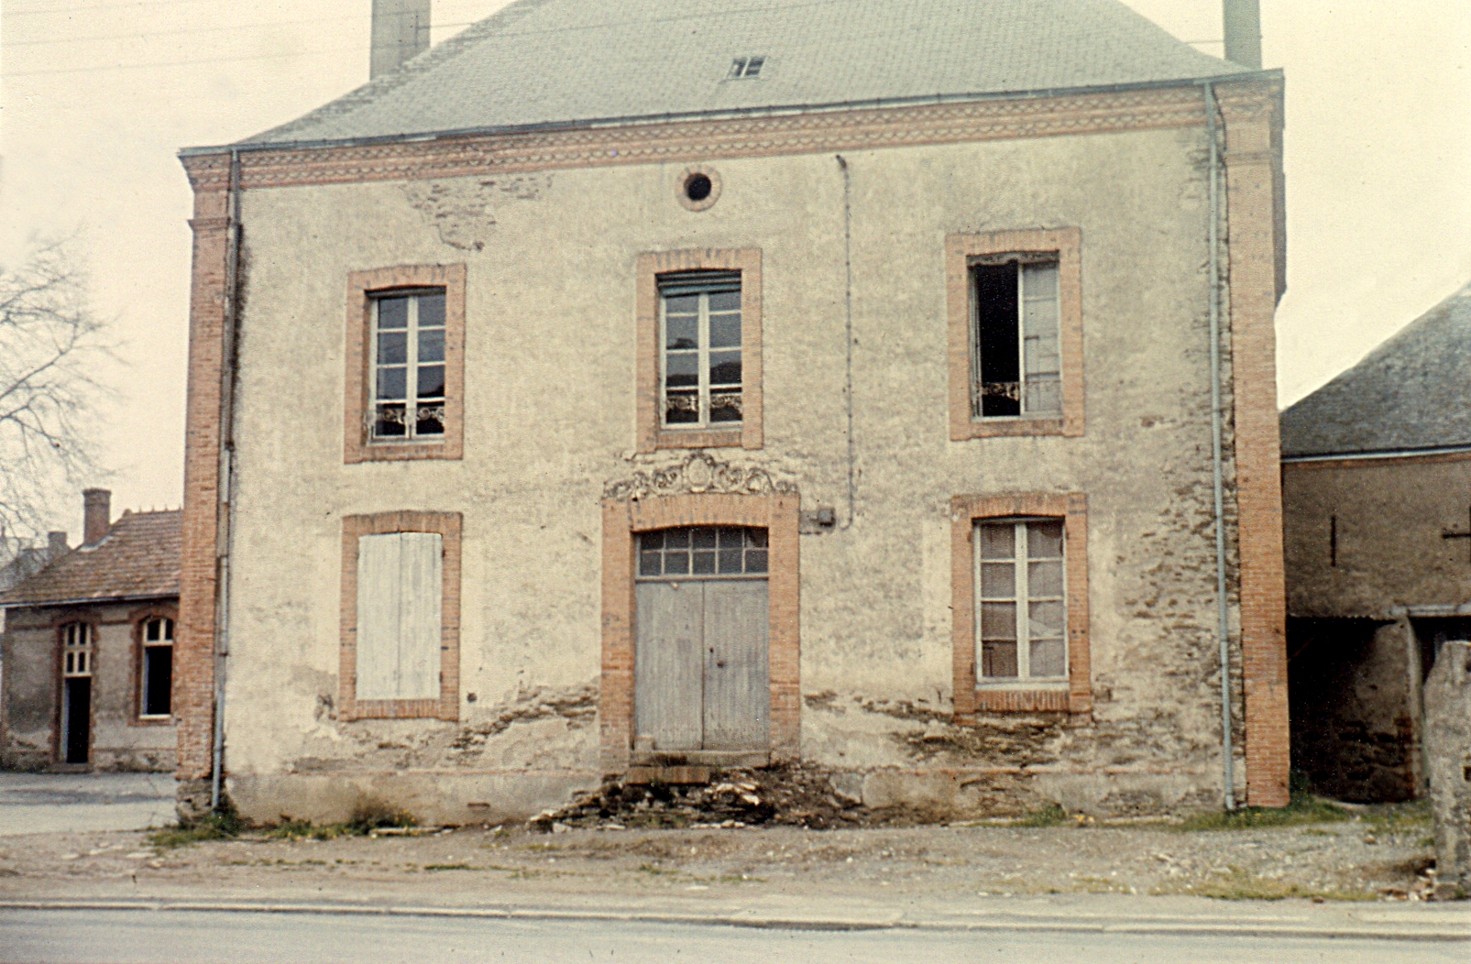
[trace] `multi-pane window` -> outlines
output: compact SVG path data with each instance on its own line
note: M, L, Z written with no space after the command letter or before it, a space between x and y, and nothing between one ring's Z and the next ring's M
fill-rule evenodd
M639 577L644 579L752 576L766 574L768 570L768 538L765 529L730 527L687 527L642 533L639 542Z
M732 79L745 79L759 77L766 61L765 56L734 57L728 76Z
M70 623L62 626L63 658L62 673L64 677L90 677L93 672L93 664L94 650L91 625L84 623Z
M660 306L662 426L669 428L739 428L742 421L742 304L740 271L732 272L695 272L661 277L658 283Z
M440 439L445 433L446 379L446 332L445 291L441 287L380 295L373 298L372 351L372 436L376 439L406 440L424 438Z
M1062 519L1017 519L978 521L975 526L977 606L980 617L976 629L978 681L1060 679L1067 677L1066 610L1064 555L1064 524Z
M978 418L1057 416L1062 410L1058 261L1054 258L1040 260L1012 257L1004 261L971 264L970 273L972 300L971 417Z
M174 620L162 616L147 618L140 627L141 646L139 676L139 715L144 717L167 716L171 714L171 698L174 632Z

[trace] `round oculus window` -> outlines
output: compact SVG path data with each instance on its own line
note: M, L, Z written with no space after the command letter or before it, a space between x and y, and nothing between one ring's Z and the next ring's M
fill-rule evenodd
M709 176L698 172L689 176L684 183L684 194L690 201L698 203L704 201L709 198L713 191L713 185Z

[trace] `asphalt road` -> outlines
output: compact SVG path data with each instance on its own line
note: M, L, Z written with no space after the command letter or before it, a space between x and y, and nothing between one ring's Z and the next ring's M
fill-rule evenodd
M41 833L115 831L168 826L175 822L175 781L171 773L61 774L37 774L0 771L0 836Z
M1463 962L1471 958L1471 944L1404 940L1260 937L1249 934L1160 934L1128 932L1025 930L888 929L825 931L642 922L636 920L498 919L412 915L141 910L0 910L0 961L313 961L479 961L718 960L724 962L927 962L994 960L1019 961L1155 962L1176 961L1209 962L1269 961L1278 964L1302 962Z

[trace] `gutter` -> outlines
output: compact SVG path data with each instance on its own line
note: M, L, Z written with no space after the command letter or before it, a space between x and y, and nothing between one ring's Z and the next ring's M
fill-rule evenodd
M428 142L447 139L593 129L687 121L729 119L754 116L780 117L895 107L971 102L1022 101L1101 93L1116 93L1177 88L1254 79L1281 79L1281 69L1227 73L1207 78L1181 79L1074 87L1048 88L1019 92L992 93L976 92L922 95L820 103L804 103L707 111L690 111L467 127L408 133L340 138L324 138L290 141L250 141L229 145L203 146L180 149L180 159L231 152L232 157L244 153L361 147L398 143Z
M222 355L220 418L221 445L219 458L216 533L216 601L214 647L214 693L211 780L211 811L221 810L225 699L229 644L230 551L233 541L231 518L234 478L234 399L238 326L238 291L241 231L240 208L240 159L238 150L231 149L227 202L228 229L223 314L224 340Z
M1395 459L1471 453L1471 444L1466 445L1429 447L1393 450L1380 450L1360 452L1346 452L1282 456L1281 461L1285 464L1322 462Z
M1221 159L1218 108L1213 81L1205 81L1203 86L1209 146L1208 263L1213 497L1217 610L1217 633L1221 699L1223 800L1226 811L1236 810L1230 664L1229 605L1224 513L1222 379L1220 342L1221 336L1221 296L1222 276L1220 260L1220 200Z
M161 599L178 599L179 592L175 591L171 593L159 593L96 597L78 597L55 600L32 600L0 601L0 610L27 608L45 608L67 606L92 605L160 600Z

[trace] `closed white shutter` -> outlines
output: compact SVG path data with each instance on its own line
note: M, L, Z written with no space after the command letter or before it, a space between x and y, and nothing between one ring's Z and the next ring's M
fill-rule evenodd
M442 536L437 533L412 532L362 536L359 540L357 626L357 700L395 700L436 699L439 695L442 582Z

